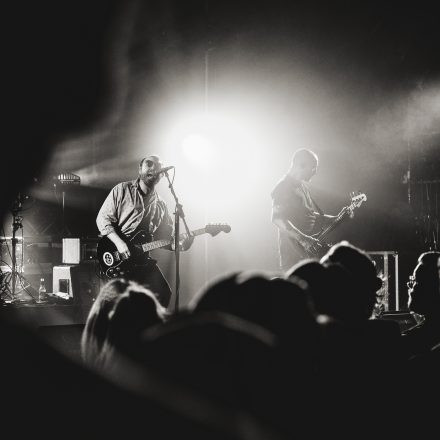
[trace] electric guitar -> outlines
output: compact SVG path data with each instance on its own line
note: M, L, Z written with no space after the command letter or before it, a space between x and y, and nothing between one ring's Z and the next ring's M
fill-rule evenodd
M169 246L174 242L174 238L152 241L152 236L143 230L139 230L133 235L127 238L127 244L131 255L128 257L119 253L114 243L106 236L102 237L98 243L97 250L97 256L102 274L108 278L115 278L129 273L134 264L141 261L144 263L148 262L149 251ZM196 236L207 233L214 236L221 232L229 233L231 228L228 224L220 223L208 224L203 228L191 231L191 236ZM180 241L184 240L188 235L184 233L180 235Z
M363 193L350 193L350 204L342 208L338 215L326 226L317 233L311 236L320 241L314 242L308 247L297 240L293 243L298 252L302 258L321 258L329 249L333 245L322 240L340 224L348 218L353 216L354 209L360 207L363 202L367 200L367 196Z

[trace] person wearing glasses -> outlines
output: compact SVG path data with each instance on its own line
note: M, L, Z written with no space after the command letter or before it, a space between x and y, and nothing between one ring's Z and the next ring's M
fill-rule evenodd
M409 329L404 332L404 337L405 345L410 356L429 352L435 345L440 343L440 284L439 279L438 264L440 260L440 252L434 251L429 251L421 254L418 258L417 263L411 275L407 284L408 288L408 301L407 306L411 314L418 318L418 325Z
M96 218L96 223L102 237L106 237L114 244L119 254L122 258L132 261L129 271L124 272L121 276L144 285L154 292L162 306L168 307L172 293L168 283L155 260L149 257L147 253L139 255L131 255L129 240L142 230L155 239L168 239L172 237L173 231L173 220L170 215L165 201L157 194L155 187L163 175L161 162L159 156L151 155L142 159L139 164L138 177L134 180L119 183L111 190L101 207ZM181 250L188 250L192 243L193 237L189 236L181 244ZM168 246L164 248L172 251L173 246Z

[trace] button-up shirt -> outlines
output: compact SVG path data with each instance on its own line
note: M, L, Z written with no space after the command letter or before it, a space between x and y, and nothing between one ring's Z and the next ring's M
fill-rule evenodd
M153 235L159 227L163 230L164 234L171 236L173 224L165 202L160 198L155 190L144 196L140 189L139 178L135 180L119 183L111 190L100 209L96 219L96 223L101 235L105 236L112 232L121 233L126 236L132 234L137 230L142 228Z

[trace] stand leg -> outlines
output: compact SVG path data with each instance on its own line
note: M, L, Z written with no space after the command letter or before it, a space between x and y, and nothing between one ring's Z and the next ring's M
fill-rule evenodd
M16 233L18 229L23 227L22 224L22 217L18 215L21 209L21 199L19 194L14 204L12 211L13 218L12 231L13 231L12 238L11 271L11 285L10 290L12 298L12 302L21 301L17 296L16 286L17 280L21 280L23 288L22 287L21 291L25 290L31 285L25 286L26 279L17 271L17 244L18 240L16 237ZM35 300L31 295L27 292L31 299ZM21 300L24 302L25 300Z
M180 217L178 211L176 207L175 216L175 273L175 306L174 311L178 313L179 307L180 285L180 250L179 246L180 226Z

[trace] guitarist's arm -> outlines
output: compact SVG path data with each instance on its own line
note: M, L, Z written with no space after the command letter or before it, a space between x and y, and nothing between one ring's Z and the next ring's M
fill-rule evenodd
M162 249L174 251L174 223L173 219L169 213L167 205L163 202L164 215L161 223L155 233L155 238L163 239L167 239L171 238L171 243ZM190 235L188 238L187 234L180 234L184 236L182 240L180 240L180 250L184 251L188 250L191 246L194 240L194 236Z
M331 224L335 219L337 219L339 214L337 215L333 215L325 214L315 213L317 216L317 221L321 228L324 228Z
M291 222L287 222L280 218L274 218L272 221L280 230L301 244L306 249L310 248L314 243L318 243L320 241L315 238L311 236L307 235L303 233L295 226Z
M119 253L124 256L128 258L130 255L130 251L127 244L116 232L117 231L113 231L106 235L115 245Z
M118 200L122 199L122 188L121 184L117 184L109 193L99 211L96 219L96 223L100 233L114 243L119 253L128 257L131 255L127 244L116 231L114 225L117 224L116 206Z
M273 224L277 226L280 231L286 234L296 241L300 243L303 247L307 249L315 243L319 241L315 238L305 234L299 230L296 226L286 219L285 211L284 207L289 205L290 199L290 193L285 189L286 184L285 181L281 181L272 192L271 195L273 201L271 219Z

